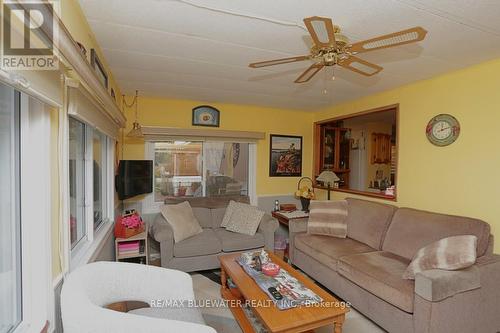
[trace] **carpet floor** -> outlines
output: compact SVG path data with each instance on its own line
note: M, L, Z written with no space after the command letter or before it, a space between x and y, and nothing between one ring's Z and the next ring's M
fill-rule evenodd
M208 325L216 329L218 333L240 333L242 332L229 309L222 307L207 308L202 309L203 316ZM195 293L197 300L220 300L220 284L218 280L218 272L204 272L202 273L193 273L192 275ZM351 311L347 314L343 329L343 333L380 333L385 331L351 307ZM327 326L316 330L315 333L329 333L333 332L333 327Z

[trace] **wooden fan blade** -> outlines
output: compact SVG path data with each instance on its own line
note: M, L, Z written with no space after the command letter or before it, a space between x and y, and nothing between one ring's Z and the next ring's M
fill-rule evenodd
M310 59L310 56L298 56L294 57L286 58L272 60L253 63L249 64L249 67L253 68L257 68L276 65L288 63L301 61L305 60Z
M355 54L385 48L393 47L405 44L417 42L423 40L427 34L426 30L420 27L416 27L409 29L390 34L385 35L370 39L352 44L349 49Z
M324 65L320 63L315 63L305 70L294 82L297 83L304 83L308 81L320 70L324 67Z
M315 45L319 47L329 47L327 46L335 47L336 45L334 30L334 27L331 19L322 17L315 16L313 17L308 17L303 20L307 29L309 32Z
M360 74L367 76L372 76L380 72L384 68L377 65L366 61L354 56L352 56L347 59L339 63L339 65L345 68Z

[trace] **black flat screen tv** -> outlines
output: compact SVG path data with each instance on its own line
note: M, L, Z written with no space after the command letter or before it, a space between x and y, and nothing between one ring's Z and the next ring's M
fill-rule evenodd
M118 174L115 180L115 185L119 200L123 200L142 194L152 193L153 189L153 160L120 160Z

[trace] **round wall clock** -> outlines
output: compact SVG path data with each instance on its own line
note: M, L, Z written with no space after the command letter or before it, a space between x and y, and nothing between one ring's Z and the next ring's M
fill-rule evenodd
M448 114L439 114L430 120L427 126L426 130L426 134L429 141L433 144L437 146L445 146L449 145L455 141L458 137L460 132L460 125L456 118Z

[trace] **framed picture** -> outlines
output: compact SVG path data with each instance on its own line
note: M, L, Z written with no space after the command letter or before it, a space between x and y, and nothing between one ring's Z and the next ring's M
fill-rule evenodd
M192 109L192 126L199 126L220 127L220 112L216 108L207 105L198 106Z
M270 158L269 177L302 177L302 136L291 136L270 134Z
M95 49L91 49L91 65L96 73L99 79L105 88L108 88L108 77L103 65L96 53Z

